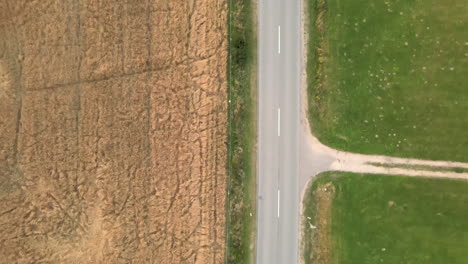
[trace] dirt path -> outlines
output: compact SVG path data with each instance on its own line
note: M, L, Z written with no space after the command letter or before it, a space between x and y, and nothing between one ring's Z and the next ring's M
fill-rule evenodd
M398 174L412 176L432 177L457 178L468 179L468 173L459 173L445 170L455 168L468 169L468 163L449 161L439 161L392 157L390 156L361 154L342 151L331 148L323 144L311 133L309 123L306 112L307 100L303 100L302 104L301 137L302 146L301 155L301 163L303 168L301 177L304 184L311 178L321 172L329 170L344 171L360 173L390 174L394 175ZM432 167L431 170L425 170L413 168L406 168L409 166L425 166ZM303 88L303 98L307 98L305 89ZM377 166L372 164L379 164L382 166Z
M453 172L447 169L457 168L468 169L468 163L449 161L439 161L392 157L390 156L361 154L342 151L331 148L323 144L311 133L309 123L306 116L305 107L303 106L301 128L302 132L301 139L302 144L301 157L301 188L305 187L306 183L312 178L321 172L332 170L361 173L399 175L464 179L468 179L468 173L465 172L461 173ZM428 166L432 170L426 170L415 168L408 168L408 166ZM379 164L379 166L372 164Z

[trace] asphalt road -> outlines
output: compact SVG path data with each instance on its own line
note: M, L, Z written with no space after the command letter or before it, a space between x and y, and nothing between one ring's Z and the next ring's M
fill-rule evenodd
M300 199L299 180L299 153L300 107L301 45L301 0L259 0L259 43L259 79L258 154L258 164L257 243L256 264L293 264L298 263L299 237L299 203Z

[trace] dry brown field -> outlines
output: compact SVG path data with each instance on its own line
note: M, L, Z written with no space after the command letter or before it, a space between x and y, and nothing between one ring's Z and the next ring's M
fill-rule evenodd
M224 258L226 131L226 65L227 47L226 28L227 6L223 0L0 0L0 263L222 263Z

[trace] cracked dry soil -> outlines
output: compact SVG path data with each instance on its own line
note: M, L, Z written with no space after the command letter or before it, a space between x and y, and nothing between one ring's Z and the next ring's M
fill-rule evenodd
M224 256L226 129L226 64L227 49L226 26L227 8L225 0L0 0L0 263L222 263Z

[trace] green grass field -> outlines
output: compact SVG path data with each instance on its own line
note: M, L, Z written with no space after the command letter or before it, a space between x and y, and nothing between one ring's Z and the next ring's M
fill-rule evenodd
M331 182L335 188L332 204L330 242L331 260L315 263L342 264L410 263L415 264L460 264L468 263L468 230L468 181L433 179L396 176L368 175L345 173L330 172L321 175L314 183L305 198L305 217L311 217L311 222L316 222L314 208L315 191L323 184ZM311 245L311 230L305 227L306 233L304 256L306 263L310 263Z
M335 148L354 152L442 160L468 161L468 41L468 5L466 0L393 0L379 1L357 0L350 1L338 0L308 0L310 14L308 60L309 112L314 134L325 144Z
M256 133L255 120L255 90L252 86L256 64L255 60L256 40L254 33L254 7L251 0L233 0L229 2L229 19L228 23L229 35L228 88L229 109L228 114L229 125L228 130L229 137L228 142L228 184L227 189L228 193L226 209L226 263L239 264L253 263L255 234L256 205L255 154L255 137Z

